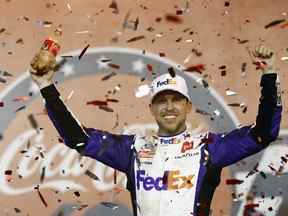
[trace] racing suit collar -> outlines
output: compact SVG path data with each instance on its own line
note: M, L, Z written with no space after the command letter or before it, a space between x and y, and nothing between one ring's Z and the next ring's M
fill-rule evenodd
M159 135L157 136L160 142L160 144L178 144L180 143L189 136L189 133L186 126L185 130L175 135L171 136L161 136Z

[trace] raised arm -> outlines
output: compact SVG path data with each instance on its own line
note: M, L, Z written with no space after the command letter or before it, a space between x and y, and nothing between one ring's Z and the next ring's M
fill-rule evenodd
M262 87L260 101L258 108L258 114L256 120L256 124L254 125L242 127L232 131L227 134L214 134L212 133L208 134L211 143L207 145L207 149L210 155L210 160L212 164L218 167L222 167L227 166L258 152L277 139L279 133L280 127L282 107L280 85L278 76L273 65L273 61L266 61L269 63L264 63L261 61L266 66L261 69L263 74L262 74L260 86ZM271 60L267 57L268 53L271 58L270 52L265 48L261 50L257 50L256 57Z
M126 173L130 162L131 146L134 141L134 136L112 134L108 132L90 128L83 128L77 120L64 104L60 97L60 94L53 83L52 79L55 72L52 63L55 67L55 57L48 52L42 51L36 55L32 61L30 70L32 79L36 82L41 90L41 94L45 100L45 104L49 117L62 138L63 138L65 144L71 148L76 150L83 155L93 158L111 167ZM36 72L41 71L41 74Z

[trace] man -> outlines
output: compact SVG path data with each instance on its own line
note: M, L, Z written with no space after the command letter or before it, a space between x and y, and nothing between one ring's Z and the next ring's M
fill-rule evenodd
M92 128L83 128L68 110L60 98L60 95L52 81L55 64L55 57L47 52L38 53L31 63L31 76L41 89L41 93L45 101L45 106L52 121L67 146L76 150L81 154L95 159L126 174L128 181L127 188L131 194L134 216L174 216L209 215L211 201L215 190L219 183L221 169L242 159L258 152L266 147L277 138L279 131L282 107L280 93L276 80L277 76L273 62L275 55L268 49L262 46L253 53L259 67L262 71L261 85L262 89L258 113L255 125L245 126L224 134L206 133L196 135L187 130L185 122L187 114L191 111L192 105L185 80L179 75L163 74L152 81L151 86L152 97L150 105L150 110L160 128L156 136L142 137L135 135L118 135Z

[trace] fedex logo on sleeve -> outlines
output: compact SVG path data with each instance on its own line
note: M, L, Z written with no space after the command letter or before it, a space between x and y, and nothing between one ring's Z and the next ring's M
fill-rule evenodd
M179 170L171 171L165 171L163 176L161 177L153 177L145 175L145 170L137 170L137 174L136 178L137 184L137 190L139 190L142 188L147 191L153 190L153 189L158 191L169 190L176 190L185 188L188 189L192 187L193 187L193 181L194 175L182 176L181 177L180 172Z

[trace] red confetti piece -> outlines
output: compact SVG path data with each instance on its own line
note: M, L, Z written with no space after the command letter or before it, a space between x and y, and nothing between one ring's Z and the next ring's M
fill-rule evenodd
M101 106L107 106L108 105L107 101L93 100L95 101L90 101L86 102L86 105L90 105Z
M149 72L153 72L153 66L151 64L147 64L147 68Z
M89 47L91 45L87 44L89 45L85 45L87 46L83 49L78 57L79 61L81 59Z
M161 52L159 54L160 57L165 57L167 55L165 53Z
M120 66L116 64L109 63L108 66L115 69L120 69Z
M252 204L254 203L245 205L245 207L243 208L245 208L244 212L248 210L254 209L255 207L259 207L259 204ZM244 213L244 215L245 215L245 214Z
M287 28L288 28L288 22L280 26L282 29Z
M197 73L202 74L202 70L203 72L205 70L205 66L202 64L196 64L198 65L193 65L188 67L185 69L184 70L184 71L193 72L199 72Z
M242 180L234 179L227 179L226 182L227 185L232 185L241 184L245 181Z
M142 36L137 36L132 38L128 40L127 39L127 43L138 41L146 38L144 35L140 35Z
M176 23L174 24L179 24L183 22L183 19L181 17L171 14L167 14L165 15L165 19L167 22Z

